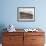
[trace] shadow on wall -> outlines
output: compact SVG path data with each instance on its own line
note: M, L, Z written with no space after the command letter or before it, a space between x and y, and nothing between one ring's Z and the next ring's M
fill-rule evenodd
M2 43L2 36L3 36L2 32L4 32L7 31L2 29L6 28L4 24L0 24L0 43Z

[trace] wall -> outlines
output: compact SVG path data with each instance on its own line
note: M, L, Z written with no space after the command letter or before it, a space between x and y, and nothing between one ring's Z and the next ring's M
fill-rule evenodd
M46 4L45 6L46 2L45 0L1 0L1 11L0 20L0 24L2 24L6 26L10 24L12 24L17 28L28 28L31 27L29 28L34 27L39 27L40 26L46 28ZM17 19L17 7L35 7L35 22L18 22Z

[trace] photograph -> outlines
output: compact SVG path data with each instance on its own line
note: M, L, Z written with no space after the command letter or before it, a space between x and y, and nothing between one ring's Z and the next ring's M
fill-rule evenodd
M17 20L20 21L26 21L24 22L28 21L26 22L30 21L28 22L35 21L35 7L18 7L17 10Z

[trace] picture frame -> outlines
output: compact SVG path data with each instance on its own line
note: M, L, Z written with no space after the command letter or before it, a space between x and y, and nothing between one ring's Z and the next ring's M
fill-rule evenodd
M17 21L26 22L34 22L35 20L35 7L18 7L17 10Z

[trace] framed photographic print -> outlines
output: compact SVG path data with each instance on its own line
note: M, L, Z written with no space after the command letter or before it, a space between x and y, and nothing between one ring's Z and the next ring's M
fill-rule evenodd
M35 7L18 7L17 10L17 21L28 22L36 21L35 20Z

